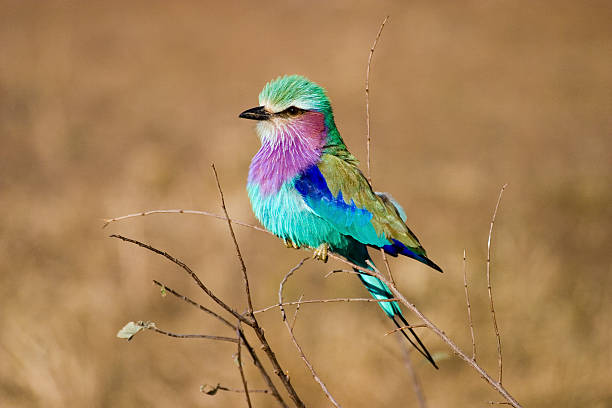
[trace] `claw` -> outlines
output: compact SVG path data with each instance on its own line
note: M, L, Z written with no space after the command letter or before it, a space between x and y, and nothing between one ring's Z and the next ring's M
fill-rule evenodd
M323 243L317 247L314 251L313 255L313 259L319 260L325 262L323 263L327 263L328 257L329 244L325 243Z
M283 240L286 247L289 248L298 249L300 248L299 245L295 244L292 240L288 238L284 238Z

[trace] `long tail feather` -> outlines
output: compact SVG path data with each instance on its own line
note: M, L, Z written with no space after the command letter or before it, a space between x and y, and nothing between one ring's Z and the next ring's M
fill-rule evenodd
M407 329L402 329L400 330L404 336L417 350L421 354L432 364L434 368L439 369L435 361L428 350L425 346L412 328L407 328L408 332L404 331ZM409 324L402 314L397 314L391 318L397 327L400 328L410 325ZM418 344L418 347L409 336L408 333L412 335ZM399 318L403 324L402 326L395 318Z
M387 315L401 331L403 335L414 348L421 354L437 369L439 369L430 353L412 328L400 329L409 324L404 317L400 308L397 302L380 302L379 305ZM371 268L366 261L371 259L368 254L366 246L355 241L352 245L346 248L340 248L335 251L349 260L354 263L369 269ZM393 296L388 287L376 277L361 273L357 276L375 299L391 299ZM358 269L353 269L358 273Z

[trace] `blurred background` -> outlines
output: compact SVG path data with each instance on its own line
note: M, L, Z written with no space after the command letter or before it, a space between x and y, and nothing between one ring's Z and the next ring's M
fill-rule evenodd
M324 2L0 1L0 407L245 406L242 394L201 395L201 383L240 388L240 377L232 359L234 345L208 341L171 339L148 331L128 343L114 335L129 320L153 320L160 328L175 332L232 335L223 326L173 297L161 297L153 278L207 305L212 305L177 267L147 251L107 237L117 232L165 249L188 263L215 292L242 311L245 307L240 270L225 222L194 215L157 215L122 221L101 230L103 219L151 209L178 208L221 212L210 164L216 162L231 217L254 223L245 189L248 164L259 146L252 122L237 119L238 112L257 105L257 94L267 81L281 74L302 73L327 88L344 141L365 165L364 79L369 49L384 15L391 15L374 56L370 88L374 188L392 193L408 212L408 222L445 274L438 274L409 259L392 259L394 274L404 294L469 353L471 348L463 288L462 253L466 249L479 363L495 376L497 368L495 339L489 315L485 273L486 245L490 219L501 185L508 183L494 231L492 275L504 355L504 384L524 406L611 407L612 205L612 76L610 3L561 1L441 2L344 1ZM297 338L335 397L345 407L418 406L397 340L383 334L393 327L374 303L303 305L296 326ZM484 406L501 399L433 334L420 328L423 340L441 360L438 372L414 353L412 357L430 407ZM280 279L306 252L287 250L278 239L256 231L235 227L250 275L256 309L275 303ZM323 276L340 263L308 263L287 285L289 298L366 297L366 293L354 276ZM295 352L276 309L259 316L272 345L308 407L330 405ZM263 382L249 362L246 371L250 386L261 389ZM276 407L271 396L253 395L256 407Z

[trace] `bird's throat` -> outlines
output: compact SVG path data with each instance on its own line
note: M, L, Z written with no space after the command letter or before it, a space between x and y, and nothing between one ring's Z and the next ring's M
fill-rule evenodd
M250 166L248 182L259 186L260 195L268 195L276 193L284 183L291 180L307 168L315 164L320 160L322 150L326 143L327 135L323 113L309 112L296 119L279 123L263 123L257 128L262 144L261 148L253 158Z

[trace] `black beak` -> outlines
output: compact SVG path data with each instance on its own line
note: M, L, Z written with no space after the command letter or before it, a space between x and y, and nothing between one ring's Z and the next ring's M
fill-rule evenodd
M260 106L246 110L238 115L240 116L238 117L242 118L254 120L267 120L271 117L270 113L265 110L264 106Z

